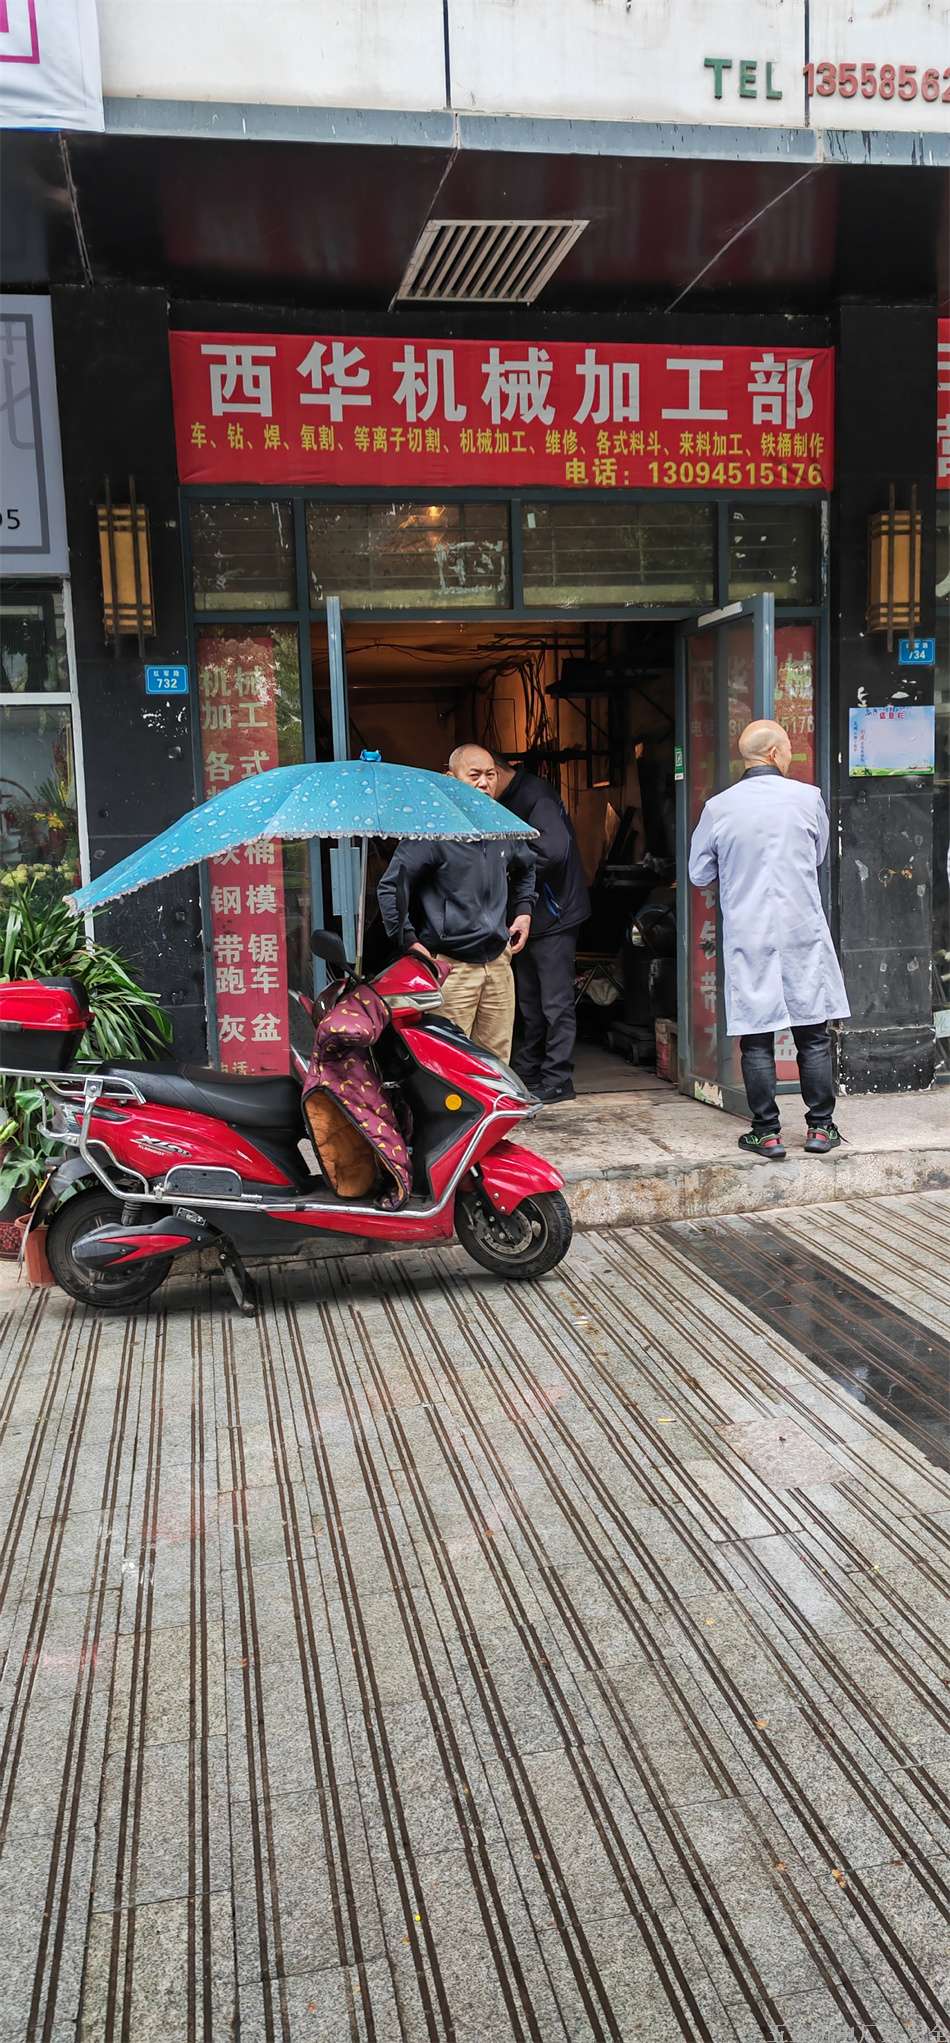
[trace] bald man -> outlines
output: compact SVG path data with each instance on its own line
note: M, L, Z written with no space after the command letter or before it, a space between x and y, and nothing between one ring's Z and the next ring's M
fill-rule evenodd
M527 942L535 898L535 854L520 840L489 839L481 841L407 840L401 843L377 888L382 923L390 939L406 950L415 948L449 967L443 986L444 1011L477 1045L510 1062L515 1012L515 986L511 960ZM493 755L476 745L463 745L451 754L449 773L495 798L498 778Z
M745 770L739 782L706 803L694 834L689 858L689 878L700 889L718 885L723 931L727 1035L740 1038L742 1073L753 1125L738 1146L777 1163L786 1158L776 1097L775 1030L792 1029L807 1123L805 1150L827 1156L842 1143L836 1124L829 1019L849 1016L844 983L820 900L818 870L828 849L829 824L820 789L788 778L792 754L787 732L772 720L756 720L742 731L738 746Z

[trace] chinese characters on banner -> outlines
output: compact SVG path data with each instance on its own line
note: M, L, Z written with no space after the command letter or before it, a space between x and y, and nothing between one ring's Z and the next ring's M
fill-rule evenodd
M950 489L950 319L940 319L938 323L938 335L937 466L937 488Z
M212 947L220 1060L223 1069L241 1073L286 1073L290 1065L287 962L281 846L264 838L208 861ZM197 649L205 799L221 792L224 786L280 764L276 712L277 682L273 638L266 632L229 639L216 631L199 634Z
M834 350L505 343L182 332L170 338L179 475L184 483L520 487L829 489L833 481Z

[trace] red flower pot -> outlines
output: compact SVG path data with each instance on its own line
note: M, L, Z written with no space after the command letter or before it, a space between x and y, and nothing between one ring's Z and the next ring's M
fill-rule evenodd
M27 1235L23 1263L23 1267L27 1282L30 1286L53 1285L54 1279L46 1255L46 1226L36 1224ZM17 1225L22 1233L28 1224L26 1215Z

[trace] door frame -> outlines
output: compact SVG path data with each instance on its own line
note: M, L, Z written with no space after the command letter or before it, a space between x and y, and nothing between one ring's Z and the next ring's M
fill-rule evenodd
M768 592L703 611L696 611L677 626L675 673L677 755L676 777L678 1060L679 1089L688 1097L743 1117L748 1114L743 1088L727 1068L721 914L717 903L716 984L717 1079L703 1077L695 1071L693 1019L691 1009L691 921L694 893L687 874L691 835L690 810L690 737L688 703L688 644L699 632L715 633L714 684L717 792L730 783L723 770L730 755L729 706L726 660L729 628L736 623L751 622L753 629L753 717L770 717L774 711L776 680L774 594Z

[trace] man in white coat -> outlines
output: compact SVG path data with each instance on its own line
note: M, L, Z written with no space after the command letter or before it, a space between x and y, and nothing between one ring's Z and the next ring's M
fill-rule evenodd
M702 889L718 883L723 930L727 1035L740 1038L742 1073L753 1125L738 1145L773 1162L785 1159L776 1094L774 1031L792 1028L807 1121L806 1152L826 1156L843 1140L834 1122L835 1106L829 1020L850 1015L845 987L820 899L818 871L828 849L829 824L820 789L788 778L792 755L788 735L776 721L758 719L743 730L738 747L746 769L740 781L706 803L693 836L689 862L689 880Z

